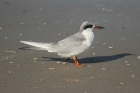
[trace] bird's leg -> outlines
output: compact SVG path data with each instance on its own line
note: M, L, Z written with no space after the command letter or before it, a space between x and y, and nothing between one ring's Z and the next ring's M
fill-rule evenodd
M74 56L74 58L73 58L76 66L81 66L82 67L86 65L82 64L79 64L77 57L78 56Z
M77 56L73 56L75 57L73 58L76 66L79 66L80 65L78 61Z

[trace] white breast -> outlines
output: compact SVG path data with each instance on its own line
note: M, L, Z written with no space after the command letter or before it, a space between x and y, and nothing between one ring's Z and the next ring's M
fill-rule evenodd
M89 29L83 30L82 35L84 35L86 39L83 43L84 44L86 44L89 48L91 46L94 38L94 34L92 29L91 28L87 28Z

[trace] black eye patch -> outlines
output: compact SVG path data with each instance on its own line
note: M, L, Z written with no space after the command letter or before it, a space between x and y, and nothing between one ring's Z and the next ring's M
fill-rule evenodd
M94 26L90 24L88 26L87 24L84 28L84 30L88 28L92 28Z

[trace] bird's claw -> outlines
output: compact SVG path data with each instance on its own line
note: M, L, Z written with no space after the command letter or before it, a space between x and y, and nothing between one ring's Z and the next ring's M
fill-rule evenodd
M84 64L79 64L75 66L79 67L84 67L86 65Z

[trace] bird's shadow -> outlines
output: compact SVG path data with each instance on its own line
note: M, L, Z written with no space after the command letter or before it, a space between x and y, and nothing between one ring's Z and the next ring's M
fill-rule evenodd
M124 57L127 56L134 55L130 53L120 53L122 54L118 54L107 56L102 56L90 57L82 58L78 59L80 63L95 63L106 62L116 60ZM45 59L46 60L38 60L41 61L60 61L65 62L74 63L73 60L74 59L57 58L47 57L41 57Z

